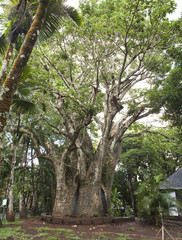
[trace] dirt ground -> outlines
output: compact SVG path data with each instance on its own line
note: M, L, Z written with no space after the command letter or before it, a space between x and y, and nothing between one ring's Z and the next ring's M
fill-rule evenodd
M65 240L80 239L95 240L99 239L106 240L131 240L135 239L140 240L163 239L160 231L161 228L156 226L146 224L141 222L137 220L133 220L132 222L126 222L121 224L117 224L111 223L112 224L94 225L64 225L54 224L42 221L38 218L29 218L26 220L22 221L20 225L18 225L24 233L24 237L21 236L20 238L12 236L5 238L0 238L0 239L17 240L53 240L60 239ZM165 232L165 240L169 239L182 240L182 222L165 222L165 228L170 235ZM17 227L16 225L4 225L3 229ZM1 228L0 229L0 236L1 234ZM159 231L158 237L156 236Z

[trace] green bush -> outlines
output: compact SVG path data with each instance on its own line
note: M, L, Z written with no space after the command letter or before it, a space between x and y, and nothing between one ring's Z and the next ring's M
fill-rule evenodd
M117 191L117 188L115 188L114 190L113 188L113 192L112 190L110 201L111 199L111 206L110 211L112 216L123 216L124 212L123 201L122 201L120 192Z

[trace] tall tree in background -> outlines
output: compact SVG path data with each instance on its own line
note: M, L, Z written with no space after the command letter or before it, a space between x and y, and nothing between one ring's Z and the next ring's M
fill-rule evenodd
M124 203L123 205L126 212L128 207L132 208L136 214L142 217L148 218L148 221L152 219L156 221L156 215L152 213L153 209L155 213L159 214L160 206L162 207L162 199L159 205L159 200L162 196L159 189L160 184L170 175L175 172L176 168L180 167L182 158L181 151L181 142L179 130L175 128L171 129L170 127L158 128L150 127L144 134L131 138L127 138L123 140L122 154L114 178L113 188L116 188L121 194L121 198ZM145 129L145 125L134 124L130 129L131 132L135 132L140 129ZM163 198L163 203L166 203ZM168 208L164 210L168 210Z
M173 126L178 126L180 129L182 125L182 53L181 44L180 44L175 48L170 49L170 53L174 59L175 64L174 69L172 69L170 73L166 78L162 85L163 86L162 90L163 98L164 98L166 102L164 106L164 119L169 121L171 122Z
M159 112L164 102L155 84L158 78L163 79L170 69L171 61L166 50L175 44L174 37L178 42L177 27L176 22L169 22L165 15L173 11L175 5L174 1L163 0L150 2L146 0L128 1L111 0L113 1L105 1L87 0L80 5L84 20L84 25L81 30L75 29L73 25L67 24L59 34L59 38L54 37L50 40L53 44L51 48L45 47L42 52L41 64L44 68L45 73L40 73L39 85L46 75L48 80L41 83L44 88L47 83L50 89L45 91L42 97L47 104L47 112L42 119L52 129L44 138L44 142L40 143L37 135L27 129L20 129L21 132L30 136L38 157L50 159L55 169L57 186L55 203L52 215L90 217L96 213L101 216L107 213L115 168L120 157L123 138L131 135L127 130L134 122L155 112ZM148 82L149 89L137 89L136 83ZM46 132L43 125L35 128L38 131ZM37 76L37 72L32 73L32 77Z

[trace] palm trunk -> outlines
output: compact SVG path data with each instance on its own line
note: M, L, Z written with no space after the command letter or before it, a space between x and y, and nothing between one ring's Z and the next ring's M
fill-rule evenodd
M18 82L27 63L37 40L40 31L42 27L43 22L47 9L48 4L48 0L40 0L36 15L32 24L27 34L26 35L25 40L22 46L9 74L5 80L1 93L0 108L0 142L2 142L2 134L3 130L6 125L7 114L9 113L10 108L12 101L14 93L16 90ZM0 156L2 148L0 145Z

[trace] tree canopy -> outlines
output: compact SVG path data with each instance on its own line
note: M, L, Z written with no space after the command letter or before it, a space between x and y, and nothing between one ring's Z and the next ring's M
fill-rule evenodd
M180 43L180 21L168 21L167 14L173 12L176 2L164 0L157 1L139 0L135 1L129 0L116 0L108 1L86 0L79 3L83 21L83 25L80 29L67 19L62 20L62 26L59 31L42 44L33 45L33 51L28 65L24 61L24 72L17 73L21 76L20 87L30 87L32 91L32 102L36 105L38 111L34 114L21 114L21 126L18 133L27 136L31 142L31 146L35 151L37 158L49 160L54 168L56 183L56 192L53 216L64 216L93 217L95 212L99 216L107 215L108 211L115 169L120 159L124 140L129 137L136 136L147 131L147 129L137 128L135 132L127 131L135 122L154 113L159 113L162 107L166 104L165 85L170 77L169 73L173 66L173 57L169 51ZM147 159L143 169L152 164L158 152L149 147L152 158L147 158L147 153L142 149L135 149L135 155L133 163L125 155L127 163L132 165L130 173L133 177L133 168L138 167L139 156L144 155ZM9 120L11 133L16 132L16 123ZM8 75L9 80L13 80L13 75ZM17 57L20 61L22 53ZM20 100L16 97L15 104Z

